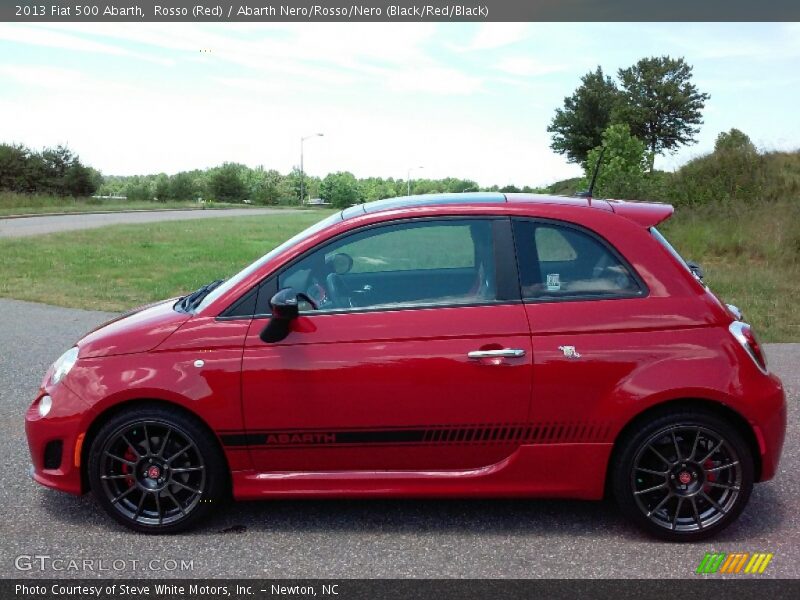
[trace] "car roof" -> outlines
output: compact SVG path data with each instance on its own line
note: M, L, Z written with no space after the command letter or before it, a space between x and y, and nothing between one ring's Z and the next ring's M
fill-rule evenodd
M393 210L400 210L410 208L440 206L465 206L489 204L528 206L536 204L543 205L555 205L567 207L599 209L616 213L646 227L654 226L671 216L674 210L671 205L659 203L621 200L604 200L587 197L574 197L538 194L485 192L469 192L463 193L428 194L392 198L355 205L343 210L340 217L345 220L359 216Z

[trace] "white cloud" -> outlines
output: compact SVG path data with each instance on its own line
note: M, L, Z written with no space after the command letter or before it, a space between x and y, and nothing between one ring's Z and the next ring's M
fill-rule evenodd
M480 91L482 86L481 78L468 75L453 69L437 67L426 67L419 69L405 69L386 73L387 86L392 92L415 93L423 93L445 95L468 95Z
M127 50L112 44L102 43L85 39L72 35L37 27L18 24L0 23L0 40L30 45L34 45L63 50L132 57L168 66L175 64L171 60Z
M474 51L497 49L514 44L526 38L528 31L528 25L525 23L485 23L480 25L471 40L465 45L456 46L463 50Z
M104 80L92 77L78 70L46 66L16 65L6 65L0 64L0 75L20 86L28 86L47 90L48 97L57 101L59 95L77 93L83 95L90 95L98 98L103 97L116 98L121 94L129 94L137 92L135 86L124 81Z
M496 68L501 71L509 74L529 77L533 77L555 73L567 70L563 65L545 63L533 57L529 56L520 55L518 56L510 56L503 58L496 64Z

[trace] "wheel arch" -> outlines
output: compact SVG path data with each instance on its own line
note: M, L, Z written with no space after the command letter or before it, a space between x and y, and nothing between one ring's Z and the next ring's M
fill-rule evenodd
M90 488L88 477L88 455L95 438L101 427L112 417L135 406L139 407L152 406L166 407L181 413L195 421L210 433L216 444L226 466L228 491L232 490L231 468L226 454L218 436L205 420L196 413L180 404L158 398L148 398L134 398L109 406L93 418L85 433L81 447L80 458L81 492L86 493Z
M754 430L745 417L732 408L718 401L705 398L675 398L650 406L632 417L616 435L606 469L606 473L604 495L608 498L611 488L612 468L626 439L639 424L652 418L656 415L684 409L700 409L724 418L734 425L745 440L752 454L754 470L754 481L760 481L762 468L760 447Z

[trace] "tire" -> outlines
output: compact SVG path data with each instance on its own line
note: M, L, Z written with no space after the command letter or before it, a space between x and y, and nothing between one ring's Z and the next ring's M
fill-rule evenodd
M611 476L613 494L622 512L632 521L650 534L669 541L697 541L713 536L736 520L748 502L753 487L754 469L751 450L741 434L734 426L716 414L700 409L682 409L657 412L641 426L633 428L621 441L614 455Z
M94 496L108 514L124 526L139 532L153 534L175 533L192 527L227 499L229 487L228 469L216 439L199 420L175 408L152 404L132 407L115 414L101 426L91 445L88 458L88 478Z

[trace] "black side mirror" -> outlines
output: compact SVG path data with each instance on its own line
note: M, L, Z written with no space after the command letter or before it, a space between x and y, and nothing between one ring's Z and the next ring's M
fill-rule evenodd
M260 334L260 339L266 343L274 343L282 340L286 338L290 332L290 327L291 321L297 318L299 314L299 302L304 301L308 303L315 309L317 308L316 304L305 294L301 293L297 293L291 288L285 288L280 290L271 298L270 303L272 316Z

